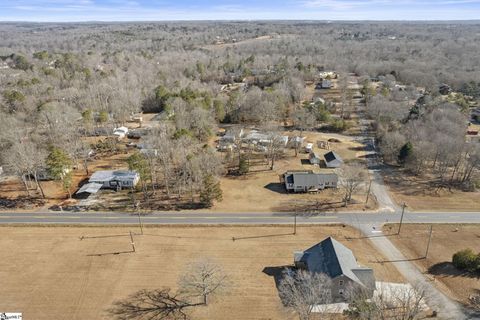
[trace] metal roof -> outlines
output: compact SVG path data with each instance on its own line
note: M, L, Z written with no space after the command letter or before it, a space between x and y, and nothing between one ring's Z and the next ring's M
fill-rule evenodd
M97 183L88 183L84 185L76 192L76 194L87 193L94 194L98 192L101 189L102 185L103 184Z
M343 162L343 161L340 156L333 151L327 152L329 153L324 154L324 157L327 163L331 162L335 160L337 160L341 162Z
M122 170L100 170L102 171L97 171L93 173L89 180L89 182L107 182L113 180L133 180L137 178L138 174L138 173L134 171Z

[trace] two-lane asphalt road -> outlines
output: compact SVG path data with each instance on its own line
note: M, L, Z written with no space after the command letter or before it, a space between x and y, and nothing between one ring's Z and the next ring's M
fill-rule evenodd
M294 220L294 213L202 213L161 212L141 215L142 224L291 224ZM129 213L84 213L64 212L60 213L47 212L43 213L0 213L0 224L91 224L95 225L110 224L138 224L138 215ZM321 224L342 223L354 226L367 224L374 225L379 225L390 222L398 222L401 214L389 212L371 213L360 212L336 213L302 214L297 215L297 224ZM460 212L456 213L448 212L427 212L417 213L405 212L404 223L480 223L480 212Z

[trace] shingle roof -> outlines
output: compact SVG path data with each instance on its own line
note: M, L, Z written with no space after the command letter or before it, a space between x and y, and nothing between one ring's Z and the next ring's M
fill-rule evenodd
M360 284L361 285L365 285L356 275L353 270L360 270L362 269L367 270L367 268L361 268L358 264L351 250L331 237L328 238L304 251L304 255L300 260L305 263L309 271L319 273L324 273L331 278L335 278L343 274L343 275Z

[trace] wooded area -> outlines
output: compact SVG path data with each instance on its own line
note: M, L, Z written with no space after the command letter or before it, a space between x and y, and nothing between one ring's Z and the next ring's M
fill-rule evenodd
M126 124L141 113L158 113L159 125L149 129L141 142L154 152L132 153L127 166L139 172L145 199L161 189L167 197L184 197L207 206L222 198L217 179L226 172L224 159L212 148L210 140L217 132L218 125L231 124L255 125L269 132L279 132L287 125L301 131L315 129L322 123L331 131L347 130L352 98L343 80L349 72L360 76L368 114L374 119L379 145L387 162L403 165L416 174L430 167L440 178L444 186L474 190L480 162L480 145L465 139L468 121L480 95L480 25L469 23L421 23L219 22L171 22L167 23L100 23L66 24L3 23L0 27L0 164L6 173L15 174L22 180L28 197L34 191L44 197L40 175L47 173L54 179L60 181L68 194L72 193L72 168L87 170L93 153L103 150L116 151L115 143L108 138L94 145L86 138L108 135L116 128ZM319 72L330 70L339 74L339 86L342 91L340 115L334 115L336 108L330 101L312 101L306 86L318 80ZM277 153L273 143L266 152L273 168ZM445 83L454 94L443 94L439 88ZM238 156L238 164L245 172L245 164Z

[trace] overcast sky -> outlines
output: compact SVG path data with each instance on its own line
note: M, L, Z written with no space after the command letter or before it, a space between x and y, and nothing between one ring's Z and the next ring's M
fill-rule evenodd
M196 0L53 0L0 0L0 21L9 21L135 21L146 20L150 21L161 20L231 20L240 19L245 20L268 19L321 20L467 20L480 19L480 0L267 0L263 1L245 0Z

